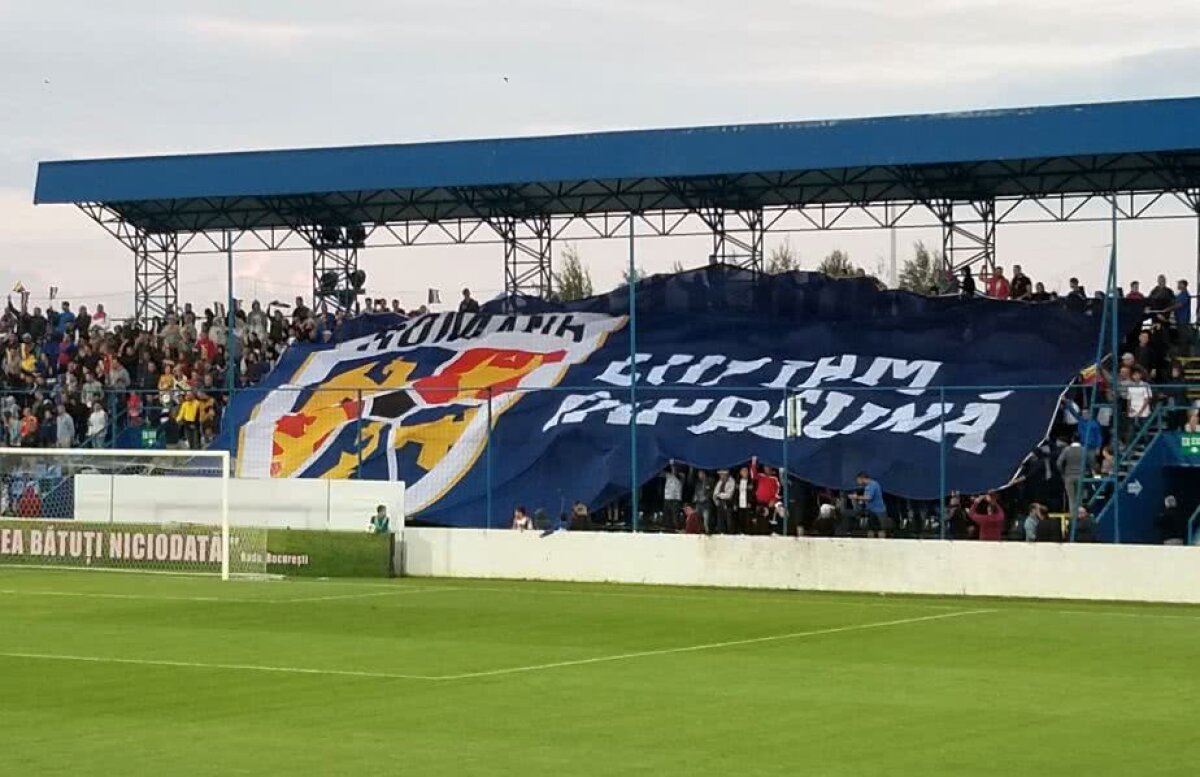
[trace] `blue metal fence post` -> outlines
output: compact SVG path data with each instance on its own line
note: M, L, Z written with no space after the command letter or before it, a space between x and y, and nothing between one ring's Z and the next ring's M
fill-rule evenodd
M940 539L945 540L947 532L946 492L947 488L946 435L946 390L944 385L939 388L939 411L940 423L939 446L939 507Z
M225 231L227 254L227 322L226 347L226 407L232 402L235 385L236 365L234 355L235 327L236 321L234 307L234 239L231 232Z
M640 490L637 437L637 418L638 414L637 395L638 370L637 365L637 287L640 280L636 271L635 240L635 215L631 212L629 216L629 255L628 259L629 275L629 313L630 407L631 411L630 423L631 524L633 533L639 530Z
M789 462L789 454L790 434L792 427L791 411L792 411L788 387L784 386L782 391L784 411L784 421L781 478L783 506L784 505L782 521L782 535L787 536L789 532L790 502L789 496L790 492L789 483L790 478L788 470Z
M357 457L356 479L362 479L363 453L364 442L363 433L363 423L362 419L363 411L363 401L362 390L357 390L356 417L356 431L357 445L356 443Z
M492 443L493 421L493 390L490 385L487 389L487 403L486 407L487 413L487 424L485 442L485 488L486 494L485 499L486 521L485 525L487 529L491 529L492 523L493 500L492 485Z
M1111 349L1115 383L1118 372L1119 346L1120 348L1119 301L1116 296L1118 280L1118 210L1115 194L1111 201L1112 206L1111 217L1111 248L1108 285L1108 297L1112 307ZM1116 469L1114 476L1119 479L1122 456L1120 449L1119 426L1119 410L1120 404L1118 400L1115 404L1113 415L1114 460ZM1117 483L1114 479L1114 544L1120 544L1120 498L1116 491Z

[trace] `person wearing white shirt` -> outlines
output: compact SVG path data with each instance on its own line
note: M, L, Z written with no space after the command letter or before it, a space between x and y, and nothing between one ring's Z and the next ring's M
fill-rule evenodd
M716 510L717 532L722 534L731 533L732 527L733 505L736 483L730 476L729 470L723 469L718 471L718 480L714 487L713 499Z
M1145 382L1141 368L1132 370L1132 380L1126 387L1126 392L1128 404L1128 417L1132 420L1143 420L1149 418L1152 412L1153 398L1153 392L1149 384Z
M754 483L748 468L744 467L739 470L738 478L735 485L734 506L734 533L745 533L748 529L753 516L755 495Z
M86 433L87 438L86 443L88 447L98 448L102 446L108 421L107 414L100 401L94 402L92 411L88 417Z
M681 523L681 514L683 490L683 479L676 471L674 459L664 474L663 511L663 528L668 531L678 531L682 528Z

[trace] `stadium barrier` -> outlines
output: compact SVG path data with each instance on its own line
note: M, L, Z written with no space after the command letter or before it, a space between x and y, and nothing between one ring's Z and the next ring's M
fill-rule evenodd
M1200 559L1188 547L844 539L563 532L548 534L498 530L407 528L395 565L409 576L518 579L825 591L1191 603L1200 603Z
M136 524L26 519L22 520L0 520L0 563L22 566L46 566L182 573L219 573L221 564L220 527L194 524ZM323 577L390 577L394 553L393 534L378 535L361 532L281 530L266 532L265 547L246 547L235 534L230 546L234 567L256 566L273 575Z
M229 483L229 521L231 526L261 527L272 529L316 530L365 532L378 504L384 504L395 521L404 514L402 484L386 481L303 479L280 480L230 478ZM73 476L74 514L77 519L101 522L112 520L128 523L160 524L165 522L206 523L205 515L212 512L213 498L207 482L187 475L161 476L94 474L81 473Z

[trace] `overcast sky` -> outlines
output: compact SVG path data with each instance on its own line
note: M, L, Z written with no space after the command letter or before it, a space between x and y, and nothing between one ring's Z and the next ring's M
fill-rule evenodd
M353 144L874 115L1200 94L1200 1L1180 0L748 0L739 3L702 0L441 0L437 2L264 0L216 2L0 0L0 287L22 281L40 299L53 284L72 302L104 302L112 313L128 313L132 303L132 259L118 244L72 207L30 205L38 160L177 152ZM502 254L498 245L380 251L361 258L374 293L417 304L428 286L450 293L467 284L486 297L502 288ZM1001 227L998 240L1001 264L1018 263L1053 288L1076 274L1092 287L1102 281L1109 238L1105 225ZM1123 225L1119 243L1125 276L1151 284L1158 270L1174 277L1196 277L1196 223L1179 221ZM250 257L237 270L237 295L285 299L308 290L307 256L294 254L276 258ZM870 268L889 254L889 237L881 232L792 235L791 240L808 267L837 246ZM642 240L641 263L651 272L704 263L708 240ZM188 256L181 266L181 298L202 303L224 294L218 261ZM580 244L600 290L617 283L625 253L624 244ZM901 254L917 239L939 242L936 230L900 233Z

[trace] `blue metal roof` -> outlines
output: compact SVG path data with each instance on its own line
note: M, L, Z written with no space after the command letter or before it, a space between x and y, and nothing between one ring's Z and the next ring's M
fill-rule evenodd
M588 201L619 190L666 197L656 207L686 207L678 195L689 186L697 197L745 198L747 176L809 176L771 181L774 186L850 180L875 186L843 200L1005 194L999 183L1015 174L1013 164L1057 159L1061 165L1040 165L1017 190L1067 191L1076 159L1103 160L1125 175L1117 188L1176 188L1181 169L1189 176L1200 169L1200 98L1175 99L878 118L595 133L547 137L49 162L40 163L34 203L105 203L152 230L225 227L226 219L203 221L207 209L241 206L248 227L287 222L301 206L321 209L320 196L341 192L337 205L345 218L373 222L420 218L427 221L510 207L528 213L575 213L590 209ZM770 204L754 194L743 206ZM997 163L989 179L982 166Z

